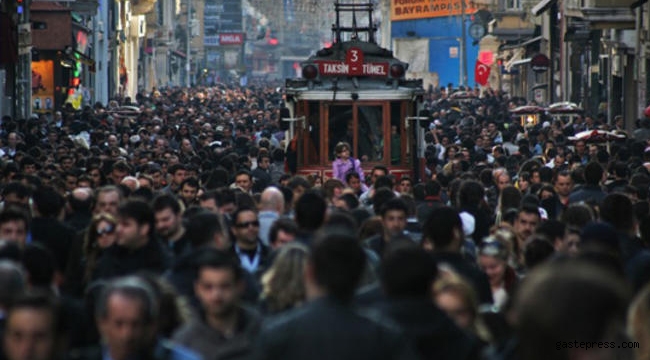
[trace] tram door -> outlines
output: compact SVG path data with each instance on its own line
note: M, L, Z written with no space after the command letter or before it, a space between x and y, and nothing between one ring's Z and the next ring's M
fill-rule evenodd
M320 164L321 142L324 133L321 126L321 115L320 103L317 101L300 102L298 111L302 116L304 113L305 119L298 134L298 142L301 147L300 155L298 161L303 166Z

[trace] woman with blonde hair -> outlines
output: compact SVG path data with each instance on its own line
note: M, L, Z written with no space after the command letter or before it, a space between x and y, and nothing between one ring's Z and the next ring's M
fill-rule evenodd
M303 281L303 272L308 257L309 251L307 247L298 243L290 243L280 248L279 252L271 267L262 277L261 282L263 288L261 298L261 309L268 314L274 314L286 311L301 305L305 301L306 293Z
M464 280L452 270L448 269L442 269L440 278L435 281L433 289L434 301L438 307L442 310L462 329L470 332L476 334L476 322L478 315L478 299L471 285Z
M517 280L517 276L515 271L509 263L510 256L507 244L497 236L490 236L485 238L479 248L479 253L478 262L479 266L487 275L492 291L495 308L501 310L513 293Z
M103 251L114 244L116 240L116 236L115 232L117 221L114 216L108 213L101 213L94 215L84 236L83 243L71 252L71 257L66 270L65 290L69 293L81 295L86 287L92 280L98 259Z

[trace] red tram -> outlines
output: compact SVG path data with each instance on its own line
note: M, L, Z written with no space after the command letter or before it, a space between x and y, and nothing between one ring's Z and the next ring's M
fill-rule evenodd
M332 177L332 163L335 159L335 145L342 141L350 143L353 157L361 160L362 168L368 173L374 165L384 165L398 178L406 174L419 178L423 172L424 130L421 126L428 118L420 116L424 91L421 79L407 80L404 76L409 65L394 57L391 51L380 47L376 42L374 36L377 29L372 20L373 4L349 4L335 3L336 21L332 28L335 40L331 47L322 49L302 63L302 78L287 79L285 86L285 111L282 120L291 123L290 133L296 145L297 161L297 174L318 174L324 179ZM352 14L352 26L340 26L341 13ZM357 14L366 14L369 24L360 28L356 23Z

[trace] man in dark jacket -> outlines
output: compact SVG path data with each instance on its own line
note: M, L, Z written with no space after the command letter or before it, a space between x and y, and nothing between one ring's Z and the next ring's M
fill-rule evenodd
M51 187L43 186L36 190L33 195L34 208L34 216L31 227L32 241L42 244L53 253L56 262L57 271L63 273L66 268L68 257L68 253L71 242L76 235L74 229L64 224L57 218L63 210L64 206L64 198Z
M423 227L423 239L424 245L430 244L433 248L433 258L439 263L444 263L450 266L463 277L471 283L478 296L480 303L485 304L492 304L492 295L487 276L477 267L463 258L461 251L461 246L463 242L463 236L462 223L458 213L455 209L445 206L433 210L429 216Z
M388 300L379 305L378 309L400 325L409 339L415 344L422 359L447 359L451 360L470 359L478 359L478 341L458 328L453 321L431 302L431 289L437 275L437 267L435 261L425 251L414 244L400 243L398 248L389 249L382 262L380 274L382 287L387 295Z
M603 179L604 170L600 164L594 161L592 161L586 165L584 171L585 181L585 185L573 192L569 196L569 204L581 202L586 202L593 205L600 205L600 204L607 194L603 190L600 185L600 184Z
M635 290L640 290L650 279L650 275L648 271L650 268L650 252L647 247L640 238L636 236L636 232L638 220L636 218L633 205L631 201L626 195L616 193L607 195L603 200L600 212L602 220L612 225L617 230L617 240L620 251L621 260L624 268L626 277L633 286Z
M65 221L66 224L74 229L77 233L86 229L90 223L92 218L92 209L94 201L93 192L91 188L77 188L72 191L68 197L68 201L69 213Z
M131 359L167 360L171 359L182 360L195 360L202 359L199 355L182 346L158 337L156 331L159 319L160 299L148 283L139 277L130 276L116 279L108 283L98 296L95 311L97 326L102 338L101 345L75 351L70 354L69 359L74 360Z
M140 200L129 200L118 207L118 223L116 231L117 235L116 244L105 250L98 261L97 268L93 277L95 279L109 278L133 274L141 270L148 270L159 274L166 270L171 264L171 256L159 242L151 236L154 225L154 214L148 203Z
M285 360L302 359L318 360L323 359L353 360L370 359L412 359L418 357L407 344L405 339L389 326L357 311L352 307L350 302L365 268L365 254L355 237L349 234L329 230L317 238L313 246L305 271L306 290L309 303L281 317L272 320L265 326L257 342L256 353L258 359L281 359Z
M3 335L4 351L3 358L10 360L28 359L41 360L55 360L64 359L64 354L66 350L65 339L66 334L62 325L65 319L60 305L46 295L40 294L18 296L7 310L6 317L6 329Z
M178 294L184 296L197 311L200 309L200 304L194 292L194 283L196 280L196 270L195 265L201 254L212 249L216 249L224 251L231 251L231 246L224 220L221 215L212 213L206 210L197 213L190 216L187 222L187 232L186 234L191 241L191 251L176 259L173 266L169 271L165 273L165 279L171 283L175 288ZM259 293L257 281L253 275L247 272L243 272L243 280L245 283L245 288L241 296L242 300L252 303L256 303L259 299Z
M234 236L232 248L234 253L238 256L241 262L242 268L252 274L260 276L268 267L270 249L262 243L258 236L259 228L259 221L257 215L256 209L250 208L238 208L233 214L232 233Z
M256 192L262 192L267 186L271 184L271 172L270 167L271 159L269 153L262 153L257 158L257 166L251 173L254 183L253 187Z
M243 288L243 272L237 258L230 253L212 248L204 250L197 260L196 268L197 276L194 285L195 293L201 304L201 315L178 330L172 339L178 343L185 346L201 355L206 359L243 359L250 355L254 341L260 329L261 319L256 312L240 305Z
M159 239L165 245L166 245L175 257L179 257L190 251L190 241L185 234L186 230L182 222L182 210L179 201L175 195L163 193L154 198L152 205L155 219L155 229Z
M383 231L382 233L369 238L364 241L365 246L369 249L375 252L378 257L382 257L385 248L392 238L397 237L403 234L407 224L408 208L405 202L399 198L394 198L389 200L381 207L380 212Z

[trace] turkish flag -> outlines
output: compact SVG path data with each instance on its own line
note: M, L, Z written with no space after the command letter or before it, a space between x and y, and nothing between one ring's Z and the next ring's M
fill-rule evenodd
M483 86L487 85L489 76L491 70L489 66L477 60L476 62L475 69L475 77L476 83L477 83L482 86Z

